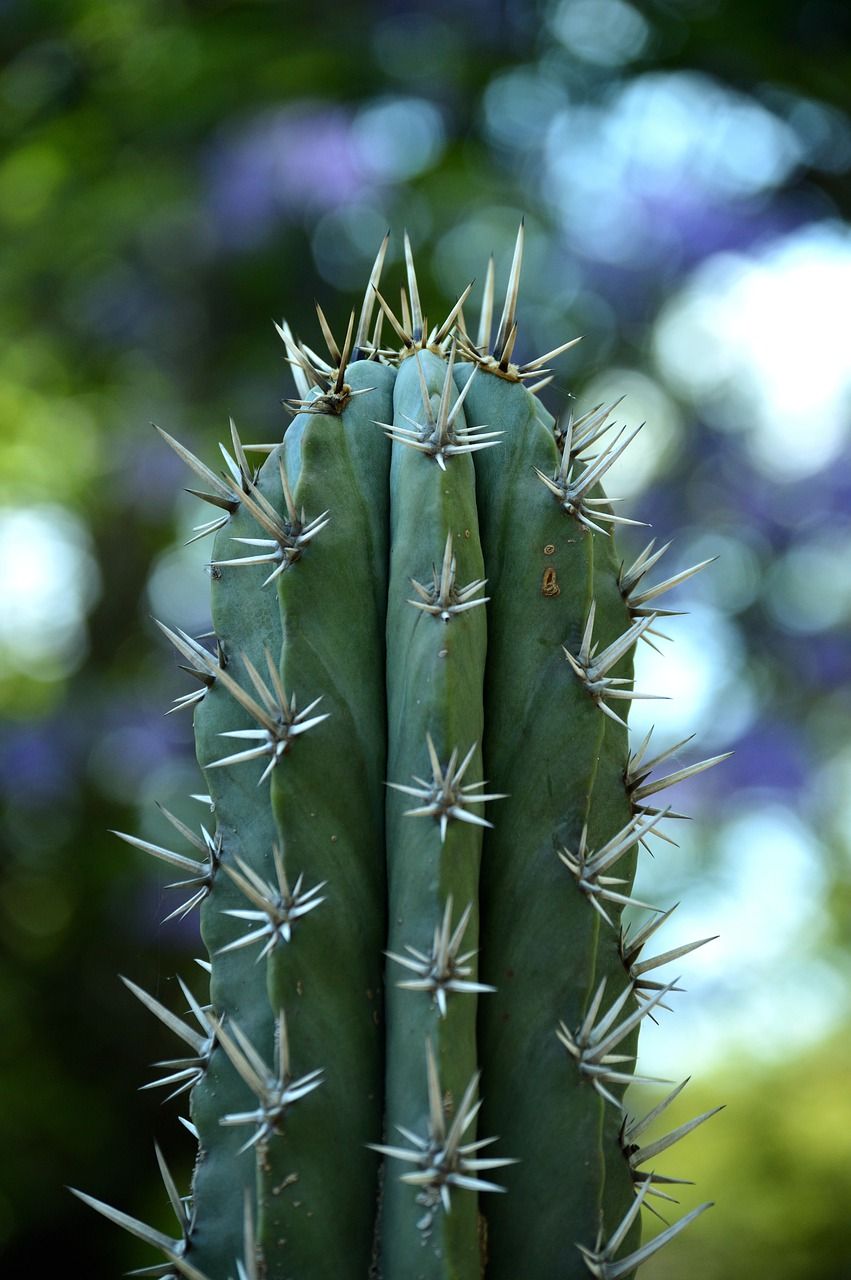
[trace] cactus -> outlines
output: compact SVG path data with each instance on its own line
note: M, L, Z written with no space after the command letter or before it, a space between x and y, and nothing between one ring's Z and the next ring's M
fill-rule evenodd
M298 389L287 431L256 470L233 424L224 473L216 473L164 432L216 512L195 534L210 535L215 652L176 627L160 624L198 686L175 704L192 709L209 819L198 833L166 813L194 855L125 835L121 838L177 869L185 897L173 915L199 909L210 991L202 999L181 983L189 1013L179 1015L126 979L129 988L191 1051L161 1064L154 1084L190 1098L190 1128L199 1146L190 1199L184 1200L156 1149L180 1235L170 1237L79 1191L84 1201L161 1251L166 1261L147 1273L199 1280L517 1280L626 1277L708 1206L703 1204L640 1246L640 1206L673 1199L652 1160L715 1112L708 1112L642 1147L641 1139L683 1086L639 1119L624 1109L640 1025L678 987L647 975L709 941L704 938L646 958L643 948L673 911L636 900L632 887L639 848L677 816L654 796L725 758L721 756L652 776L684 743L652 756L649 736L630 752L626 720L631 700L653 696L633 687L632 651L659 638L660 596L704 567L705 561L649 587L646 580L667 548L652 541L629 567L617 558L613 526L638 523L616 512L600 483L635 435L613 424L613 406L556 422L537 397L568 341L535 361L513 363L523 232L521 225L501 317L493 338L494 267L489 261L476 336L464 324L466 289L441 325L428 329L408 238L400 317L378 290L388 240L383 241L358 316L338 346L319 307L328 361L279 326ZM637 930L621 926L625 906L645 914Z

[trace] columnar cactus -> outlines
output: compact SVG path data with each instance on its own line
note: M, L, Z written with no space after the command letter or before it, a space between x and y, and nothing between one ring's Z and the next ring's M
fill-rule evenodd
M630 524L599 485L632 438L605 407L556 422L537 397L564 345L522 366L512 361L524 230L521 226L501 318L493 338L494 272L489 263L476 335L463 322L467 289L441 326L426 324L407 236L407 286L398 318L378 289L387 242L382 243L360 312L338 347L320 310L328 361L280 328L298 388L290 426L256 471L234 426L221 475L162 433L193 471L217 516L196 533L214 535L211 569L215 651L173 626L162 627L200 687L177 701L191 708L212 821L197 834L172 817L194 855L122 837L178 869L186 897L175 914L199 907L211 987L202 1001L183 984L190 1022L128 981L129 987L190 1051L161 1065L157 1084L190 1096L191 1130L199 1144L191 1197L185 1202L156 1151L181 1232L175 1240L80 1192L83 1199L166 1255L151 1273L200 1280L518 1280L625 1277L708 1206L702 1204L641 1248L639 1210L649 1197L671 1200L652 1160L712 1112L643 1147L640 1138L682 1086L641 1119L624 1111L639 1025L676 987L646 976L707 939L646 958L643 947L672 911L635 900L632 888L638 850L675 815L651 797L724 757L650 776L681 745L652 757L648 738L630 753L625 720L631 700L651 696L632 687L634 646L659 635L657 598L704 566L699 564L650 587L645 580L667 548L650 544L629 567L614 552L613 525ZM645 914L636 932L620 925L625 906Z

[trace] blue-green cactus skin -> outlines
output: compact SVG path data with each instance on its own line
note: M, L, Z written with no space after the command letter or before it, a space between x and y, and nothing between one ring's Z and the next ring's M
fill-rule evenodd
M218 1045L213 1050L207 1071L192 1091L191 1116L199 1135L199 1153L193 1181L195 1220L190 1252L194 1265L212 1277L225 1272L220 1260L231 1256L242 1232L243 1188L254 1188L255 1160L253 1151L239 1153L246 1135L241 1129L220 1124L224 1115L251 1109L252 1095ZM272 853L276 832L271 806L258 802L264 762L252 761L233 768L205 768L227 753L221 733L254 727L253 721L217 680L207 691L194 716L197 755L212 802L223 865L238 857L264 877L273 876ZM201 907L201 935L211 960L210 1003L220 1016L237 1022L261 1054L272 1060L274 1020L268 1000L258 999L256 952L243 948L222 955L218 952L240 933L226 910L244 908L245 898L227 874L217 874L211 891ZM245 656L262 670L265 650L280 651L282 621L273 589L261 587L268 572L261 566L213 568L211 597L213 622L220 654L235 678L245 679L241 667ZM214 539L212 561L231 559L238 546L232 539L258 533L254 519L241 507ZM266 462L258 479L258 489L274 504L280 504L276 451ZM245 629L245 613L250 606L255 624Z
M381 1130L384 1044L382 998L385 919L384 792L386 733L384 637L387 591L387 480L390 446L373 422L392 413L392 370L361 360L348 369L351 388L372 387L372 392L352 399L339 415L309 415L287 432L287 458L296 455L294 501L311 516L328 509L330 520L299 561L281 577L279 591L283 624L281 682L303 702L322 694L317 712L329 717L299 738L272 776L272 804L291 882L301 874L308 885L324 883L322 904L294 925L292 942L273 951L269 960L268 988L273 1007L286 1010L295 1076L321 1067L322 1085L286 1114L280 1141L270 1141L261 1182L260 1244L270 1280L302 1275L338 1280L366 1275L372 1251L378 1161L367 1145Z
M621 1216L630 1194L629 1177L617 1143L617 1126L605 1126L606 1103L584 1082L555 1035L559 1022L579 1026L602 976L618 991L625 981L614 934L591 908L557 854L561 846L576 848L586 823L590 848L598 848L630 820L623 778L627 759L627 731L602 715L570 668L562 648L578 652L592 599L597 599L596 633L603 647L628 627L631 620L616 585L608 539L589 533L560 508L532 469L553 475L559 462L554 436L525 387L486 374L477 378L468 397L468 419L503 428L503 445L477 457L477 489L489 591L485 756L492 786L509 793L485 837L482 912L481 973L497 992L480 1006L481 1055L484 1063L482 1125L522 1159L502 1174L508 1194L487 1203L489 1275L559 1277L577 1271L575 1240L587 1239L615 1180Z
M473 459L468 453L446 458L444 470L433 457L395 440L390 480L391 512L390 586L387 625L388 781L411 786L416 776L431 781L428 736L443 767L455 752L458 763L475 747L463 783L482 779L483 682L486 639L484 608L473 608L445 621L411 604L412 580L428 585L442 562L447 536L451 536L459 582L465 584L484 577L477 521ZM453 926L470 903L473 907L464 936L464 951L477 948L477 905L482 827L449 817L442 840L440 816L408 814L424 801L392 787L387 794L388 952L404 955L407 947L429 955L450 898ZM398 1124L424 1136L430 1127L425 1043L432 1044L441 1089L459 1102L477 1069L475 994L449 992L444 1017L432 992L403 989L397 984L412 974L391 963L386 992L388 1061L386 1111L389 1142ZM450 1213L440 1212L424 1190L388 1175L384 1190L382 1256L384 1274L422 1280L449 1275L475 1280L479 1273L478 1227L475 1197L453 1194ZM394 390L394 425L402 428L426 420L420 378L424 378L433 415L438 416L447 363L428 350L401 365ZM469 810L483 816L483 805Z
M196 1014L210 1033L192 1074L191 1117L199 1147L189 1211L161 1165L182 1234L176 1241L81 1192L83 1199L166 1254L160 1274L210 1280L629 1280L639 1265L708 1206L689 1213L641 1248L640 1205L666 1181L641 1167L661 1147L637 1142L646 1125L623 1112L641 1022L673 988L644 975L703 943L690 943L637 965L641 945L669 914L631 897L639 847L669 813L649 797L721 758L704 761L648 785L650 771L675 748L648 761L646 741L630 755L627 726L636 643L654 633L656 597L704 566L698 565L647 591L641 580L662 554L649 546L627 570L613 545L618 516L599 484L628 441L607 439L609 410L558 424L527 383L563 348L524 366L512 363L522 227L498 335L491 348L492 271L489 267L477 340L468 336L459 302L441 328L425 332L409 243L408 290L399 321L377 290L386 241L373 271L356 335L338 348L320 311L331 365L281 330L300 391L294 419L255 475L234 429L234 461L223 481L169 437L217 509L211 564L215 655L181 632L164 628L204 687L188 701L216 830L209 871L196 879L210 972L209 1006ZM636 935L623 932L624 907L648 910ZM177 1018L141 992L147 1006L182 1035ZM384 313L402 345L394 351L380 341ZM711 1112L665 1138L668 1147ZM124 836L159 857L164 850Z

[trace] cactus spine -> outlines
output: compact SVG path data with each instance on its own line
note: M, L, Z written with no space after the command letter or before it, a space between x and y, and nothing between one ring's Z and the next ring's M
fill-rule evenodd
M498 1280L626 1277L705 1208L704 1204L640 1247L640 1206L670 1181L643 1166L708 1117L708 1113L643 1148L638 1140L682 1086L641 1119L623 1111L640 1023L674 988L645 975L701 945L705 938L645 960L641 950L669 913L632 896L638 849L671 813L649 798L723 756L650 778L677 747L648 759L649 737L630 754L625 716L632 699L634 646L657 634L658 597L704 566L696 565L650 588L643 581L667 548L650 545L628 569L614 553L612 526L625 522L599 484L631 439L605 409L557 424L536 396L563 346L523 366L512 362L523 238L521 226L502 314L493 340L494 263L489 263L476 339L464 327L463 295L440 327L424 321L410 244L401 319L377 291L387 242L381 246L360 313L339 347L319 310L329 362L280 328L299 391L292 423L255 472L235 428L222 476L166 437L195 473L217 514L197 535L211 533L215 654L180 630L162 627L201 686L177 701L194 709L196 744L216 827L199 835L172 818L202 860L128 836L122 838L188 873L185 912L199 904L210 973L210 1000L202 1004L184 987L194 1026L128 981L137 996L194 1051L155 1082L191 1092L191 1128L200 1144L189 1209L157 1152L181 1233L175 1240L80 1192L83 1199L166 1254L158 1273L198 1280ZM647 913L637 933L620 927L626 905ZM381 345L386 321L399 345Z

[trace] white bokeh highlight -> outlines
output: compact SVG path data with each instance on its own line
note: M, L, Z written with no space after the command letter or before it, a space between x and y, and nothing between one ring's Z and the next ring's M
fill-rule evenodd
M66 508L51 504L0 510L0 584L4 605L0 615L0 656L9 668L37 679L59 679L73 672L86 654L86 615L100 595L100 576L86 524Z
M690 894L653 940L652 955L690 940L719 934L713 942L652 974L665 982L679 975L688 994L671 997L673 1012L643 1030L640 1042L639 1071L681 1078L698 1065L705 1074L737 1053L768 1060L798 1051L827 1032L843 1005L841 977L819 958L817 945L827 886L824 851L813 834L790 807L776 804L739 812L718 828L710 871L699 895ZM666 861L678 853L658 843L655 860L643 855L636 888L639 895L666 905Z
M813 474L834 461L847 446L851 413L851 228L836 221L809 225L774 241L756 256L725 253L712 256L697 269L686 286L665 305L657 323L654 345L658 365L665 379L679 393L692 401L716 426L743 438L756 464L774 478L794 480Z

